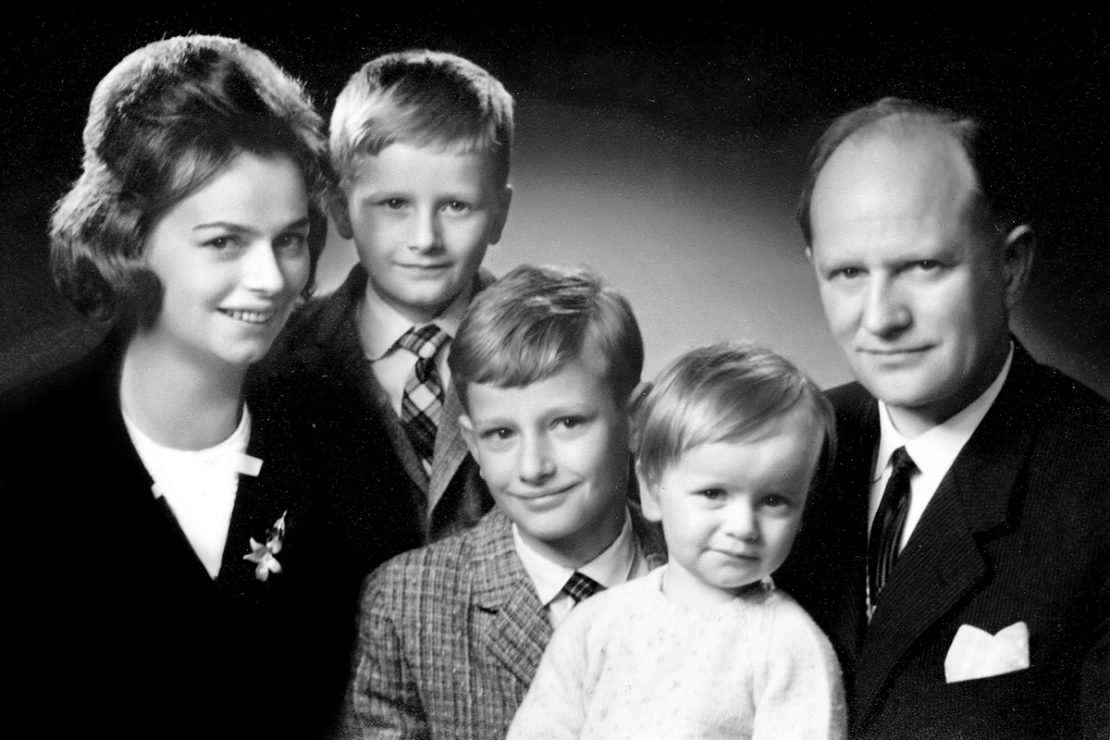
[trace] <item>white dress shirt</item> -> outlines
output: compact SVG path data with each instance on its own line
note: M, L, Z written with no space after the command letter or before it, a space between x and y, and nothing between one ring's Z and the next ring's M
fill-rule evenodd
M911 439L907 439L895 429L886 404L879 401L879 412L881 435L872 471L868 520L869 532L887 482L892 472L891 457L895 450L903 446L918 468L911 480L911 492L906 521L901 534L899 549L904 547L939 485L954 461L998 396L1012 365L1013 349L1012 343L1002 370L988 388L974 401L952 417Z
M627 512L621 532L610 546L591 561L576 569L571 569L551 561L527 545L520 535L516 524L512 528L514 546L526 572L533 583L540 601L547 609L553 627L558 627L570 612L576 602L561 590L575 570L589 577L604 587L609 588L646 574L648 570L647 563L637 544L632 532L631 517Z

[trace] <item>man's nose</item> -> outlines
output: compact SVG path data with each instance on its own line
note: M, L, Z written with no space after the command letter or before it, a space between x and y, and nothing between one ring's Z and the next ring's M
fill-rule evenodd
M865 329L873 335L884 337L896 334L909 326L912 315L899 287L889 277L877 276L869 282L864 300L862 323Z

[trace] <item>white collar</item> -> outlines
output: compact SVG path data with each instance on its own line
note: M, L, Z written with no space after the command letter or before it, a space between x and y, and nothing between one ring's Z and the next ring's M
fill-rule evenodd
M392 350L402 335L411 328L414 324L378 295L370 283L358 307L359 323L367 323L365 329L359 326L365 355L372 361L379 360ZM473 291L472 288L461 293L442 313L429 323L434 323L452 339L457 332Z
M1002 369L987 389L969 405L945 421L929 429L912 439L908 439L896 430L890 418L887 405L879 400L879 413L881 434L871 479L872 484L880 479L894 451L902 445L924 476L939 480L947 471L989 410L999 394L1011 368L1014 351L1012 342Z
M628 579L636 560L636 543L632 533L631 518L626 509L624 524L620 533L611 545L591 561L576 569L571 569L551 561L528 546L520 535L515 522L512 527L514 546L527 574L533 583L541 603L546 606L557 597L573 572L578 572L588 576L601 585L607 588L623 583Z

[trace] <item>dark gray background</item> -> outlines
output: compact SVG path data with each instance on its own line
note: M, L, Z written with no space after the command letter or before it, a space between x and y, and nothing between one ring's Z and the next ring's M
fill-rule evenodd
M4 122L0 210L0 388L84 352L100 331L79 321L54 292L48 273L45 227L50 207L79 173L80 135L89 96L100 77L127 52L161 36L200 31L235 36L261 49L304 82L325 115L349 74L375 54L415 46L456 51L491 69L517 98L518 139L513 163L514 206L501 244L491 249L488 264L497 274L522 261L590 263L628 293L644 328L649 376L679 351L719 337L756 339L790 356L825 386L848 378L846 366L828 336L793 214L807 150L828 120L849 108L891 93L986 114L1005 124L1023 161L1040 241L1030 288L1014 319L1015 331L1033 352L1110 396L1110 196L1108 189L1110 30L1106 15L1045 10L1023 16L942 18L937 10L911 17L876 16L857 11L814 17L798 9L735 14L730 3L641 5L635 13L551 3L459 3L342 11L321 3L276 4L266 11L230 10L200 3L179 11L43 13L9 23L0 34ZM321 288L334 287L354 258L350 245L333 238L321 266Z

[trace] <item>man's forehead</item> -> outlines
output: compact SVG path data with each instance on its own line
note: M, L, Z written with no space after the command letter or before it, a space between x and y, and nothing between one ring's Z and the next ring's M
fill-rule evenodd
M852 220L906 216L918 217L931 212L947 218L961 218L977 189L975 175L968 157L954 137L937 125L927 126L873 127L851 136L835 150L819 174L815 185L811 213L816 235L824 224L833 225L845 219Z

